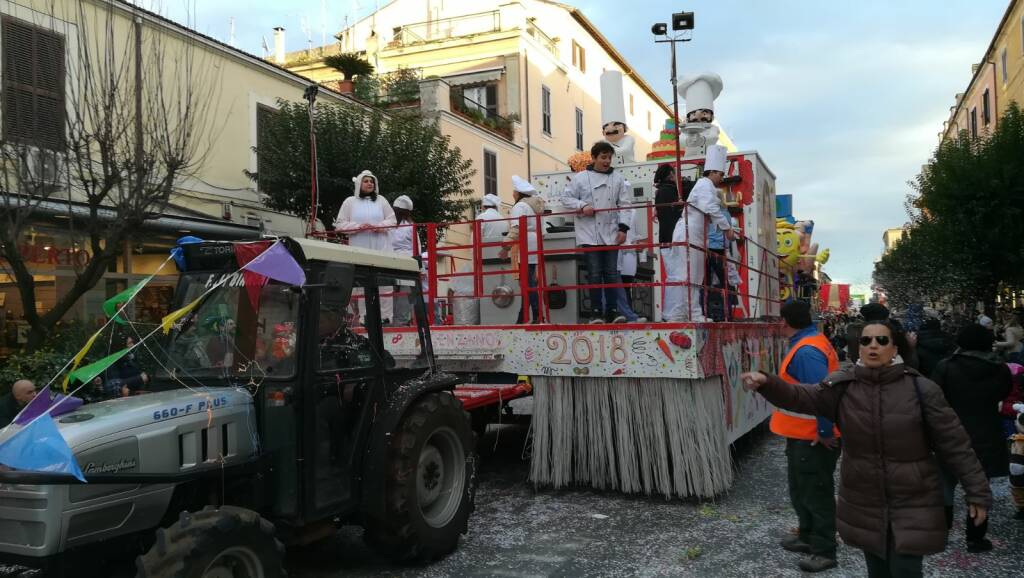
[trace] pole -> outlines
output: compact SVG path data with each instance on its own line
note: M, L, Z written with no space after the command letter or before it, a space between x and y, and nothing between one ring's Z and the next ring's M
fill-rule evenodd
M315 105L318 89L317 85L314 84L307 87L304 93L304 97L308 102L308 108L310 139L311 167L311 204L309 220L307 228L307 236L311 234L315 231L318 212L318 172L317 149L315 126Z
M670 43L671 51L671 81L673 93L674 138L675 154L675 178L677 190L677 196L679 200L683 200L681 180L681 170L680 123L678 108L677 74L676 55L676 40L672 39Z

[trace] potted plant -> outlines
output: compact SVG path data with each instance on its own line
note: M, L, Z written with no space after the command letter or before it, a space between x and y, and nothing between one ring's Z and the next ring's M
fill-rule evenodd
M353 93L353 78L357 76L373 74L374 70L374 66L356 53L338 53L340 54L331 55L324 58L324 64L341 72L343 76L342 80L338 82L338 90L342 93Z

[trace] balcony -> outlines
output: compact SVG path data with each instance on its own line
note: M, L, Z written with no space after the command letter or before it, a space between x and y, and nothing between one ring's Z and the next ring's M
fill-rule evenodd
M515 113L505 116L497 114L496 105L489 105L478 102L467 97L462 90L455 89L450 92L450 105L452 113L470 122L488 130L510 141L515 141L515 125L519 120L519 116Z
M394 36L392 41L388 43L387 48L398 48L458 38L468 37L486 33L497 32L501 30L501 20L499 11L491 11L399 26L394 28Z

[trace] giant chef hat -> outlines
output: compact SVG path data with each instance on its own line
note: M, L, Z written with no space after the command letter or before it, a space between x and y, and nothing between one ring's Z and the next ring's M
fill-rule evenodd
M686 114L696 110L706 109L714 111L714 101L722 91L723 85L721 77L714 73L707 72L697 75L687 76L680 80L678 87L678 93L686 102Z
M706 158L703 171L719 171L725 173L727 164L727 150L724 146L718 145L712 145L707 148Z
M626 118L623 94L623 83L622 72L615 70L606 70L601 75L600 80L602 121L602 127L610 123L615 122L626 124Z

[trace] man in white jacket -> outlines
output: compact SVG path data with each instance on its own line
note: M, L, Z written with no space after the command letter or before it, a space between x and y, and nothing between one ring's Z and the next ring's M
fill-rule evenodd
M477 216L477 220L481 222L480 227L482 239L494 239L499 238L505 235L509 232L509 222L507 222L498 210L501 204L500 198L494 194L487 194L483 196L482 205L483 210Z
M675 305L664 313L666 321L710 322L703 314L701 299L701 288L705 279L706 257L706 223L708 219L723 232L728 241L732 241L735 237L731 222L723 216L720 199L717 191L724 178L727 160L727 151L722 145L709 146L705 160L703 177L697 181L688 198L683 217L677 223L672 237L673 244L687 243L687 246L674 245L668 253L665 263L668 283L689 283L689 285L674 285L666 287L666 301Z
M601 141L592 146L591 155L594 161L587 169L574 175L569 185L564 192L562 201L564 206L576 210L575 229L577 245L586 248L596 248L584 252L588 273L588 283L592 285L621 284L621 277L618 268L618 246L624 243L632 221L631 199L625 178L610 166L615 150L609 143ZM619 323L627 319L616 310L618 292L616 288L591 288L590 295L591 323L599 323L605 321Z

